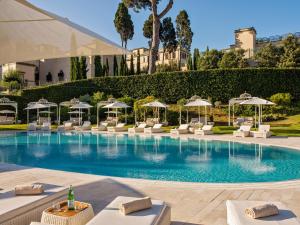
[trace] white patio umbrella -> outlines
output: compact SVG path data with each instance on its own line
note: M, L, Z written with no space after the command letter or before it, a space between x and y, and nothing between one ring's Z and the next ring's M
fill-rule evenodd
M11 110L2 110L1 109L0 114L16 114L16 112Z
M0 18L0 64L55 58L63 58L75 56L112 55L122 55L127 52L123 48L107 39L93 32L70 21L67 18L61 17L45 10L39 8L24 0L0 0L0 7L1 11Z
M40 103L35 102L37 103L28 104L28 108L27 106L24 110L27 110L27 125L29 122L29 111L32 110L37 110L37 114L39 118L39 110L42 109L48 108L48 106Z
M115 116L118 117L118 109L125 109L125 123L127 123L127 108L130 108L130 106L129 106L125 103L116 101L116 102L111 103L103 107L103 108L108 109L114 109L117 111L113 112L117 115ZM107 114L108 112L108 114L112 112L108 111ZM97 123L98 125L98 120Z
M186 104L185 107L198 107L198 108L199 124L200 122L201 117L200 112L200 107L205 107L205 124L207 124L207 111L206 111L208 106L212 106L212 104L205 100L203 100L199 98L200 99L197 99L193 101ZM188 122L188 117L187 120Z
M157 117L158 115L158 120L160 120L160 114L159 110L160 108L164 108L165 110L165 123L167 120L167 109L169 106L165 104L158 101L152 101L154 102L147 103L141 106L146 107L150 107L156 109L153 111L157 111L158 112Z
M244 105L253 105L257 106L259 110L258 109L259 117L259 126L262 122L262 107L265 105L274 105L276 104L272 102L261 98L255 97L254 98L244 101L239 104ZM255 112L256 114L256 109Z
M85 102L79 102L79 103L74 105L71 107L69 108L72 109L78 109L79 111L79 123L81 126L82 120L82 113L81 113L83 109L87 109L88 111L89 117L90 115L90 108L94 107L89 104Z

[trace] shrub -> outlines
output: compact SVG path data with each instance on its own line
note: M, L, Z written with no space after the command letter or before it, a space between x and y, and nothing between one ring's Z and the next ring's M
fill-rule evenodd
M279 93L272 95L270 99L271 99L271 101L280 106L290 106L292 101L292 95L289 93Z

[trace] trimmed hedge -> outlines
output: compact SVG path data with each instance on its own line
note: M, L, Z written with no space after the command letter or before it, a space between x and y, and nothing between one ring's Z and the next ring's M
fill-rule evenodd
M176 103L178 99L184 98L188 98L194 95L198 95L204 98L210 97L215 101L221 101L226 104L230 98L235 97L246 91L254 96L267 98L276 93L290 93L296 100L300 100L300 69L275 69L223 69L200 71L161 73L150 75L131 76L121 77L104 77L47 86L24 90L22 96L27 102L34 101L42 97L46 98L50 101L59 102L63 101L86 94L91 94L97 91L105 92L106 94L110 94L117 98L126 95L135 98L143 98L150 95L158 97L168 103Z

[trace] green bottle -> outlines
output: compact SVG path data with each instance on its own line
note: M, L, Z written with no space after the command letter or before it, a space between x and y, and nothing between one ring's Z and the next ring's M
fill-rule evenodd
M68 193L68 199L67 197L68 203L68 210L75 210L75 199L74 192L72 186L73 185L70 185Z

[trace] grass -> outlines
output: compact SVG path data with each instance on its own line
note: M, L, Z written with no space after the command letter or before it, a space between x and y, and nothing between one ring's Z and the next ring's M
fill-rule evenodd
M298 115L290 116L284 120L272 122L268 123L271 125L273 134L277 136L294 137L300 137L300 114ZM231 126L215 126L213 130L215 134L223 135L224 134L232 134L234 130L238 129ZM16 125L0 125L0 131L10 131L14 130L23 131L27 129L27 125L25 124L18 124ZM166 127L162 127L166 133L169 133L171 129L175 128L177 126L170 126ZM55 130L57 126L53 125L52 128ZM132 125L128 125L127 127L132 127Z

